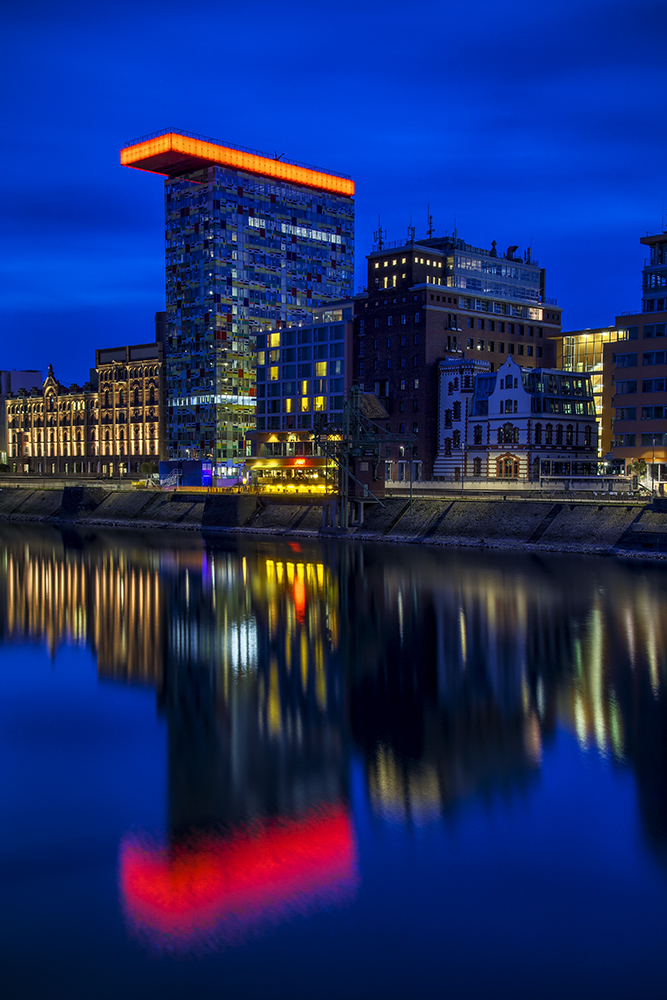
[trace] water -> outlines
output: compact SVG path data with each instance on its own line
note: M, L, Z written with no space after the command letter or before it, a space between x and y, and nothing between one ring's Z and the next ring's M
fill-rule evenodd
M90 533L11 525L0 527L0 880L3 904L0 991L3 998L360 997L666 997L667 993L667 645L667 575L662 567L590 559L242 539L234 541L168 534Z

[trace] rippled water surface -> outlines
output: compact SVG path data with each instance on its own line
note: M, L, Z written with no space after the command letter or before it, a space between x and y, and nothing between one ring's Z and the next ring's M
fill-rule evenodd
M667 569L602 560L333 544L67 531L11 525L0 527L0 879L4 915L0 947L0 995L4 998L393 997L667 997Z

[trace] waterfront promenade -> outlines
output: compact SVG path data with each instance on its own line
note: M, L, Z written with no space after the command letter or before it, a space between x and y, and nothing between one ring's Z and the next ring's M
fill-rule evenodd
M0 488L0 519L52 523L64 522L90 526L203 530L264 535L301 536L337 535L360 540L445 546L573 552L667 558L667 502L660 499L629 498L523 497L482 497L450 496L434 498L389 497L380 504L364 504L363 520L342 532L324 526L324 507L332 498L308 497L277 497L255 494L227 494L180 491L169 492L150 490L117 491L100 486L75 486L58 489Z

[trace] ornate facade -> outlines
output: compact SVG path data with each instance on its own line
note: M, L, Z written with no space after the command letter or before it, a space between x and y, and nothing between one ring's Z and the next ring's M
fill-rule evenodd
M439 447L434 467L439 478L446 480L540 480L545 477L572 477L597 475L598 428L590 374L571 373L553 369L528 369L520 367L509 356L497 372L482 369L482 361L475 368L470 360L449 358L439 364Z
M83 475L109 477L140 474L142 463L157 463L164 455L164 401L163 348L159 343L97 350L96 355L95 383L65 387L58 381L50 364L42 389L22 390L5 400L9 473L50 476Z

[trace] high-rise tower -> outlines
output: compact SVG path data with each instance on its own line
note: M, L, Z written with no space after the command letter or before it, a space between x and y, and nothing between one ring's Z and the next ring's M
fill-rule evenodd
M230 464L246 454L245 432L254 425L255 393L253 338L260 331L312 321L313 308L351 296L353 289L354 225L354 183L349 177L296 164L278 156L268 156L170 129L135 141L121 151L121 164L165 176L166 307L167 311L167 451L171 458L208 458L218 464Z

